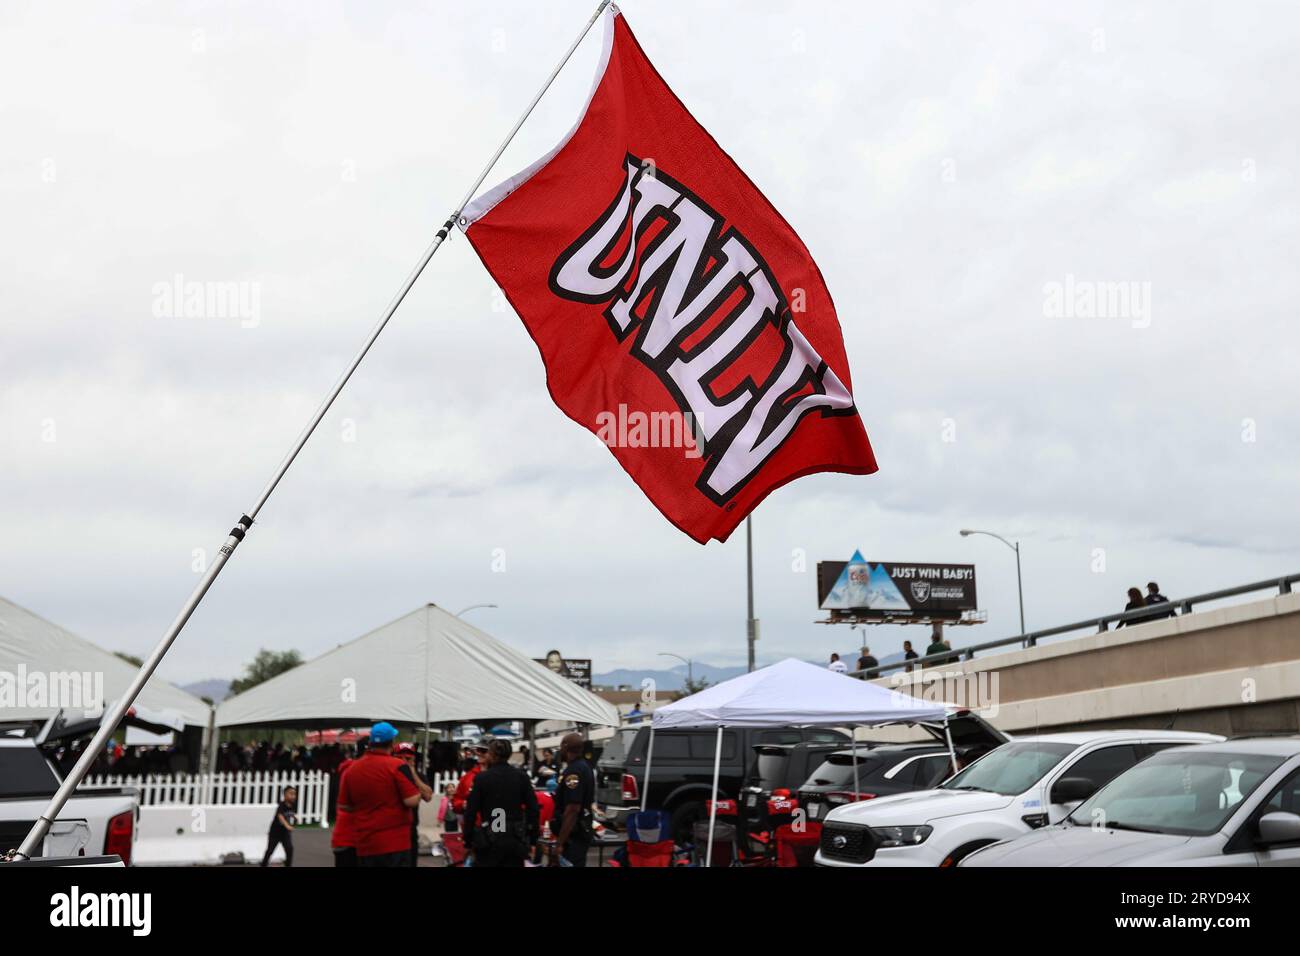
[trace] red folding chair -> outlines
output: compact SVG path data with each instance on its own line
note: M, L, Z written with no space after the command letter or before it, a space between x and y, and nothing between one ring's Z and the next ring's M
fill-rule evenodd
M822 823L813 821L805 821L798 830L793 824L782 825L776 829L777 867L811 867L820 842Z
M454 867L463 866L468 856L468 852L465 845L463 832L450 832L443 834L442 843L450 865Z

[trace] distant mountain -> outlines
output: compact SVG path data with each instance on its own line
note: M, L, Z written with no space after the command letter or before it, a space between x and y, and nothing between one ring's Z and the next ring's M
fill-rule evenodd
M230 681L222 679L210 679L181 686L181 689L200 697L206 697L216 702L220 702L230 695Z
M645 679L653 680L657 689L669 691L683 690L688 672L684 664L669 670L654 670L618 669L593 675L593 683L602 687L614 688L624 686L638 690ZM747 672L745 666L721 667L695 662L692 668L693 676L697 681L703 677L711 684L716 684Z
M686 665L679 665L669 670L657 670L617 669L593 675L593 685L611 689L623 686L633 689L639 689L643 680L654 680L657 690L674 691L683 689L687 675ZM694 662L693 673L696 681L705 676L711 685L742 675L747 671L744 666L723 667ZM904 654L900 651L879 658L881 665L902 661ZM841 652L841 656L851 668L856 661L857 652ZM815 666L826 666L827 660L807 661Z

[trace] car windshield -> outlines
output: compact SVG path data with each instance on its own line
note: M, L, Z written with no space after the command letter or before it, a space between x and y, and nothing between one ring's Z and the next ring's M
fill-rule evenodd
M986 791L1008 796L1018 795L1029 789L1078 746L1073 744L1041 741L1024 741L1004 744L941 784L941 789Z
M854 784L853 770L854 758L852 754L836 754L831 755L819 766L810 779L810 784L816 786L845 787L851 789ZM864 780L868 774L872 763L877 759L864 753L857 756L859 781Z
M1208 751L1199 749L1160 752L1126 771L1077 808L1069 817L1071 823L1115 829L1129 829L1177 835L1202 836L1217 832L1247 797L1284 760L1281 756Z

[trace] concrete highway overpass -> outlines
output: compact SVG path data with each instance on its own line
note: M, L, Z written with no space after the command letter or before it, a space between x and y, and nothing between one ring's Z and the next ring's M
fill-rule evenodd
M920 696L939 697L978 707L998 727L1013 734L1079 729L1171 727L1233 736L1300 732L1300 593L1290 593L1285 581L1279 594L1268 599L1217 607L998 653L976 653L974 659L881 676L877 682Z

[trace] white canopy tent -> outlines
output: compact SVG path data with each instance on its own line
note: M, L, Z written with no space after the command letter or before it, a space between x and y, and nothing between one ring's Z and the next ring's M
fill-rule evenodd
M951 705L927 701L791 658L732 679L657 709L653 714L647 754L642 810L648 797L655 729L717 727L717 735L705 866L711 865L723 736L725 727L842 726L851 728L901 723L944 723L949 752L956 770L955 752L945 724Z
M5 721L44 720L64 711L65 718L95 717L123 694L138 670L134 665L15 604L0 597L0 686L1 712ZM146 684L132 707L138 716L153 724L182 731L186 726L207 728L212 710L202 699L155 677Z
M217 709L216 726L271 726L322 727L363 723L379 719L423 726L488 719L559 720L601 725L618 725L620 718L614 706L484 632L431 603L278 676L222 702Z

